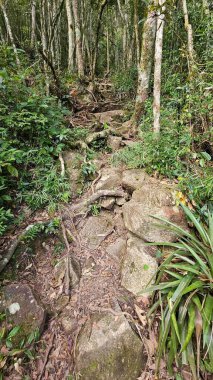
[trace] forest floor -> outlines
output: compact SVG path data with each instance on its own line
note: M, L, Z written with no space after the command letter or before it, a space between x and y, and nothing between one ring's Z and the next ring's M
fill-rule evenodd
M101 170L107 168L112 171L123 170L125 167L113 168L110 162L112 154L103 150L98 156L100 171L95 179L87 187L81 196L74 199L61 209L62 218L72 237L72 241L69 245L71 255L80 263L81 275L79 284L72 289L71 296L64 293L64 283L66 275L66 259L67 251L64 245L62 236L38 237L30 248L26 246L21 246L8 266L3 281L3 286L13 282L17 283L28 284L38 296L47 311L47 317L43 333L35 348L36 352L35 359L25 364L20 360L15 369L12 364L8 369L4 380L41 379L56 380L73 379L75 368L76 345L81 329L90 318L93 313L106 312L115 314L117 302L122 312L126 314L131 322L134 329L143 340L145 354L148 358L146 367L141 376L140 380L154 380L155 364L155 354L157 346L157 332L158 322L154 323L152 330L147 324L146 315L150 300L145 296L136 297L121 286L120 275L120 260L119 253L114 249L119 244L119 251L125 248L128 232L125 227L122 216L122 203L113 200L111 209L98 211L95 217L87 207L82 213L73 212L73 207L93 195L101 178ZM46 211L32 213L22 224L19 231L14 231L14 235L18 235L28 225L41 221L49 220L50 218ZM85 126L95 113L82 108L71 120L72 125L79 126ZM103 117L111 117L109 111L120 109L120 104L105 101L103 106L96 107L96 112L104 109L104 113L99 112L99 121L102 117L102 131L105 123ZM161 379L170 379L165 370L165 364L162 360L162 374ZM4 237L3 246L9 246L11 239L11 234ZM123 146L131 144L131 139L126 134L123 138ZM108 119L111 128L118 127L118 122ZM123 191L120 185L117 191Z

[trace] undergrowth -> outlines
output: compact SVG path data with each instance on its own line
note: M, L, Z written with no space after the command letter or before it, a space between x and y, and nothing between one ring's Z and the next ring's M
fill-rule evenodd
M69 133L65 123L65 117L69 112L60 105L55 97L45 95L41 74L35 74L40 71L37 66L31 68L25 56L23 58L21 68L17 68L12 50L1 45L0 52L0 59L4 66L0 67L0 181L0 236L4 233L8 224L13 221L13 211L20 202L25 202L32 210L47 206L53 211L59 202L68 201L70 194L68 180L60 175L60 165L58 159L59 154L65 148ZM32 77L34 85L28 86L25 80Z

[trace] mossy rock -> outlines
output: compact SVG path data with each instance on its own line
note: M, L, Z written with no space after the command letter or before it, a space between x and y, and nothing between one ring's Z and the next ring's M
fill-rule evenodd
M118 310L118 315L108 314L101 314L93 315L91 319L87 322L82 331L78 340L76 356L76 374L80 375L82 380L136 380L140 375L146 363L146 357L143 352L143 346L141 341L131 328L128 322L119 309Z
M46 316L46 313L44 308L39 301L35 296L32 291L29 285L25 284L15 283L6 286L2 288L0 295L0 313L5 313L7 318L7 324L10 324L12 327L19 326L20 328L18 332L13 339L13 343L17 346L23 338L28 338L31 333L37 332L41 334L43 330Z

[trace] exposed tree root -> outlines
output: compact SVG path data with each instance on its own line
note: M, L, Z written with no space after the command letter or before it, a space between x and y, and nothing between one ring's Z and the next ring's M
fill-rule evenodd
M102 197L110 196L111 197L124 197L125 199L127 198L127 194L124 191L120 190L100 190L98 191L85 200L79 203L72 206L71 209L73 211L83 208L87 207Z
M64 287L64 291L65 295L70 296L70 294L71 288L79 282L79 274L76 272L78 272L75 267L74 262L70 256L70 248L68 240L66 234L66 229L63 222L61 220L61 224L64 241L66 246L67 252L65 259L65 270Z

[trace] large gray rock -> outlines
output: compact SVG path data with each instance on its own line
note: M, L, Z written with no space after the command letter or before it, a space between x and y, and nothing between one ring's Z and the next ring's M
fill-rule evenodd
M170 231L164 226L163 222L158 221L151 216L161 217L167 219L167 220L180 226L185 229L187 229L187 223L183 211L179 208L175 206L175 202L172 193L172 188L164 184L151 182L152 183L146 183L139 189L134 192L130 201L122 206L123 211L124 223L127 229L144 240L150 242L159 242L174 241L178 238L174 232Z
M7 316L7 322L11 324L13 327L20 326L20 330L14 338L17 344L20 340L29 336L33 332L38 331L41 333L43 329L46 315L44 308L35 296L32 291L30 287L26 284L21 284L17 283L8 285L3 288L0 295L0 312L5 312Z
M152 181L151 177L149 177L143 169L128 169L130 170L126 170L123 172L122 181L122 187L126 189L131 193L135 190L139 188L144 184L145 180L147 180Z
M107 111L99 113L95 113L94 115L98 121L103 124L107 124L110 125L114 120L118 120L124 116L124 110L109 110L111 111Z
M90 249L96 249L106 237L112 230L114 227L114 223L112 215L110 213L104 212L97 216L92 216L88 218L85 224L79 234L82 243Z
M121 261L126 252L126 241L124 238L120 237L113 242L109 245L107 246L106 251L109 255L113 257L116 261Z
M120 148L122 140L122 137L116 136L112 136L111 134L108 138L107 143L109 148L111 148L112 152L115 152Z
M77 152L72 151L68 151L63 154L63 156L64 160L67 174L68 174L69 180L70 180L71 190L74 195L77 194L82 191L83 187L83 182L81 176L82 176L81 169L81 165L83 162L83 157Z
M150 247L146 246L144 242L136 237L133 236L128 239L127 244L127 250L122 264L121 275L121 283L124 287L135 295L139 295L141 291L154 282L157 269L158 265L156 260L154 257L157 249L154 247Z
M116 189L120 187L121 186L122 174L121 169L117 168L103 168L101 172L101 177L96 186L96 190L107 190Z
M125 317L121 314L119 314L120 308L117 316L110 313L93 315L91 319L85 325L78 340L76 354L76 372L80 375L82 380L136 380L145 366L146 359L143 353L143 346L141 341L131 328Z

